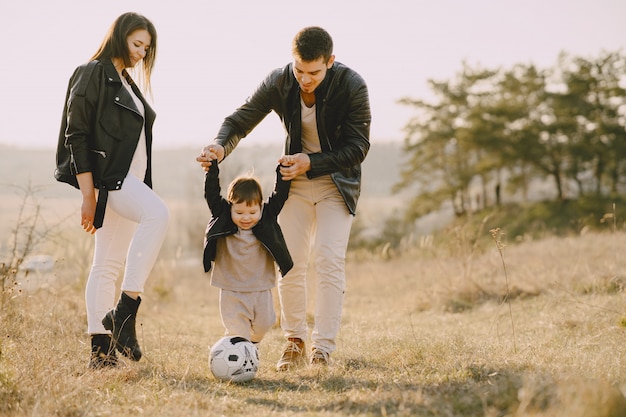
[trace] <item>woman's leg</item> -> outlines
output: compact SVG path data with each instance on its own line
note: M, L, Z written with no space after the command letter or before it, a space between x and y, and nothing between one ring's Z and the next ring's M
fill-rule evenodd
M166 234L169 217L169 213L166 205L156 193L136 177L130 175L125 179L122 189L109 192L109 198L107 210L112 209L126 219L138 224L128 247L127 245L126 266L121 289L126 292L142 293L147 279L155 263Z
M126 356L136 361L140 360L142 353L137 340L135 328L136 316L141 300L139 294L143 292L146 281L155 263L166 232L169 216L167 208L163 202L149 187L132 175L128 175L121 189L109 193L109 199L107 208L117 213L126 220L137 224L128 247L126 258L126 267L121 287L122 293L115 309L108 312L101 321L106 329L112 331L112 337L117 349Z
M102 320L106 313L114 307L115 303L116 282L124 266L127 251L136 225L132 222L124 218L112 209L107 209L103 225L95 234L94 256L85 291L85 296L89 334L106 334L110 332L103 327Z

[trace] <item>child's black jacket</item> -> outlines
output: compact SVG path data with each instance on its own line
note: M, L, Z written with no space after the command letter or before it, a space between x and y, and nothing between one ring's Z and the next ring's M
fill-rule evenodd
M283 277L293 266L293 261L289 252L280 227L278 223L277 218L289 194L290 181L283 181L277 166L275 187L272 194L263 205L261 219L252 229L254 234L270 253L273 257ZM214 160L205 176L204 194L212 215L205 232L203 261L205 273L209 271L216 256L217 239L237 232L237 227L233 222L231 216L231 204L222 197L219 179L219 166Z

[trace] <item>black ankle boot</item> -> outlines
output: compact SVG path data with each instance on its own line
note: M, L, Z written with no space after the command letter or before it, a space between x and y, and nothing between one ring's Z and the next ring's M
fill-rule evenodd
M136 301L123 292L115 309L108 312L102 321L105 329L112 331L112 339L117 349L125 356L135 361L139 361L142 357L142 353L137 340L135 327L137 311L141 300L138 296Z
M110 334L95 334L91 336L91 355L89 365L89 369L101 369L111 367L116 367L118 364L118 360L112 342Z

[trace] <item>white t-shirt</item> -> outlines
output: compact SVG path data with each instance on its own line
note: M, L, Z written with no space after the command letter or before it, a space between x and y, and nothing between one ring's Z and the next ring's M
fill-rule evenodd
M145 123L142 128L137 147L133 155L129 172L131 174L143 181L145 177L147 168L147 151L145 131ZM145 119L145 109L141 100L137 97L132 88L123 75L121 79L124 86L129 92L139 111Z
M316 104L308 108L301 98L301 119L302 133L301 138L303 153L310 154L322 152L317 126L316 111ZM318 184L325 184L334 186L330 175L325 175L309 180L306 174L301 174L292 181L292 187L297 187L304 183L314 181Z

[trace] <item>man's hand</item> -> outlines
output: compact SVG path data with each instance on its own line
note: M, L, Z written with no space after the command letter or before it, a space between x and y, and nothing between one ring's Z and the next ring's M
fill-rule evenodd
M303 174L310 170L311 167L309 155L302 153L298 153L293 155L284 155L277 161L281 165L280 170L283 181L288 181L293 179L299 175Z
M208 171L209 167L211 166L212 160L222 161L226 153L222 145L216 144L212 144L203 148L200 154L196 159L197 162L199 162L204 171Z

